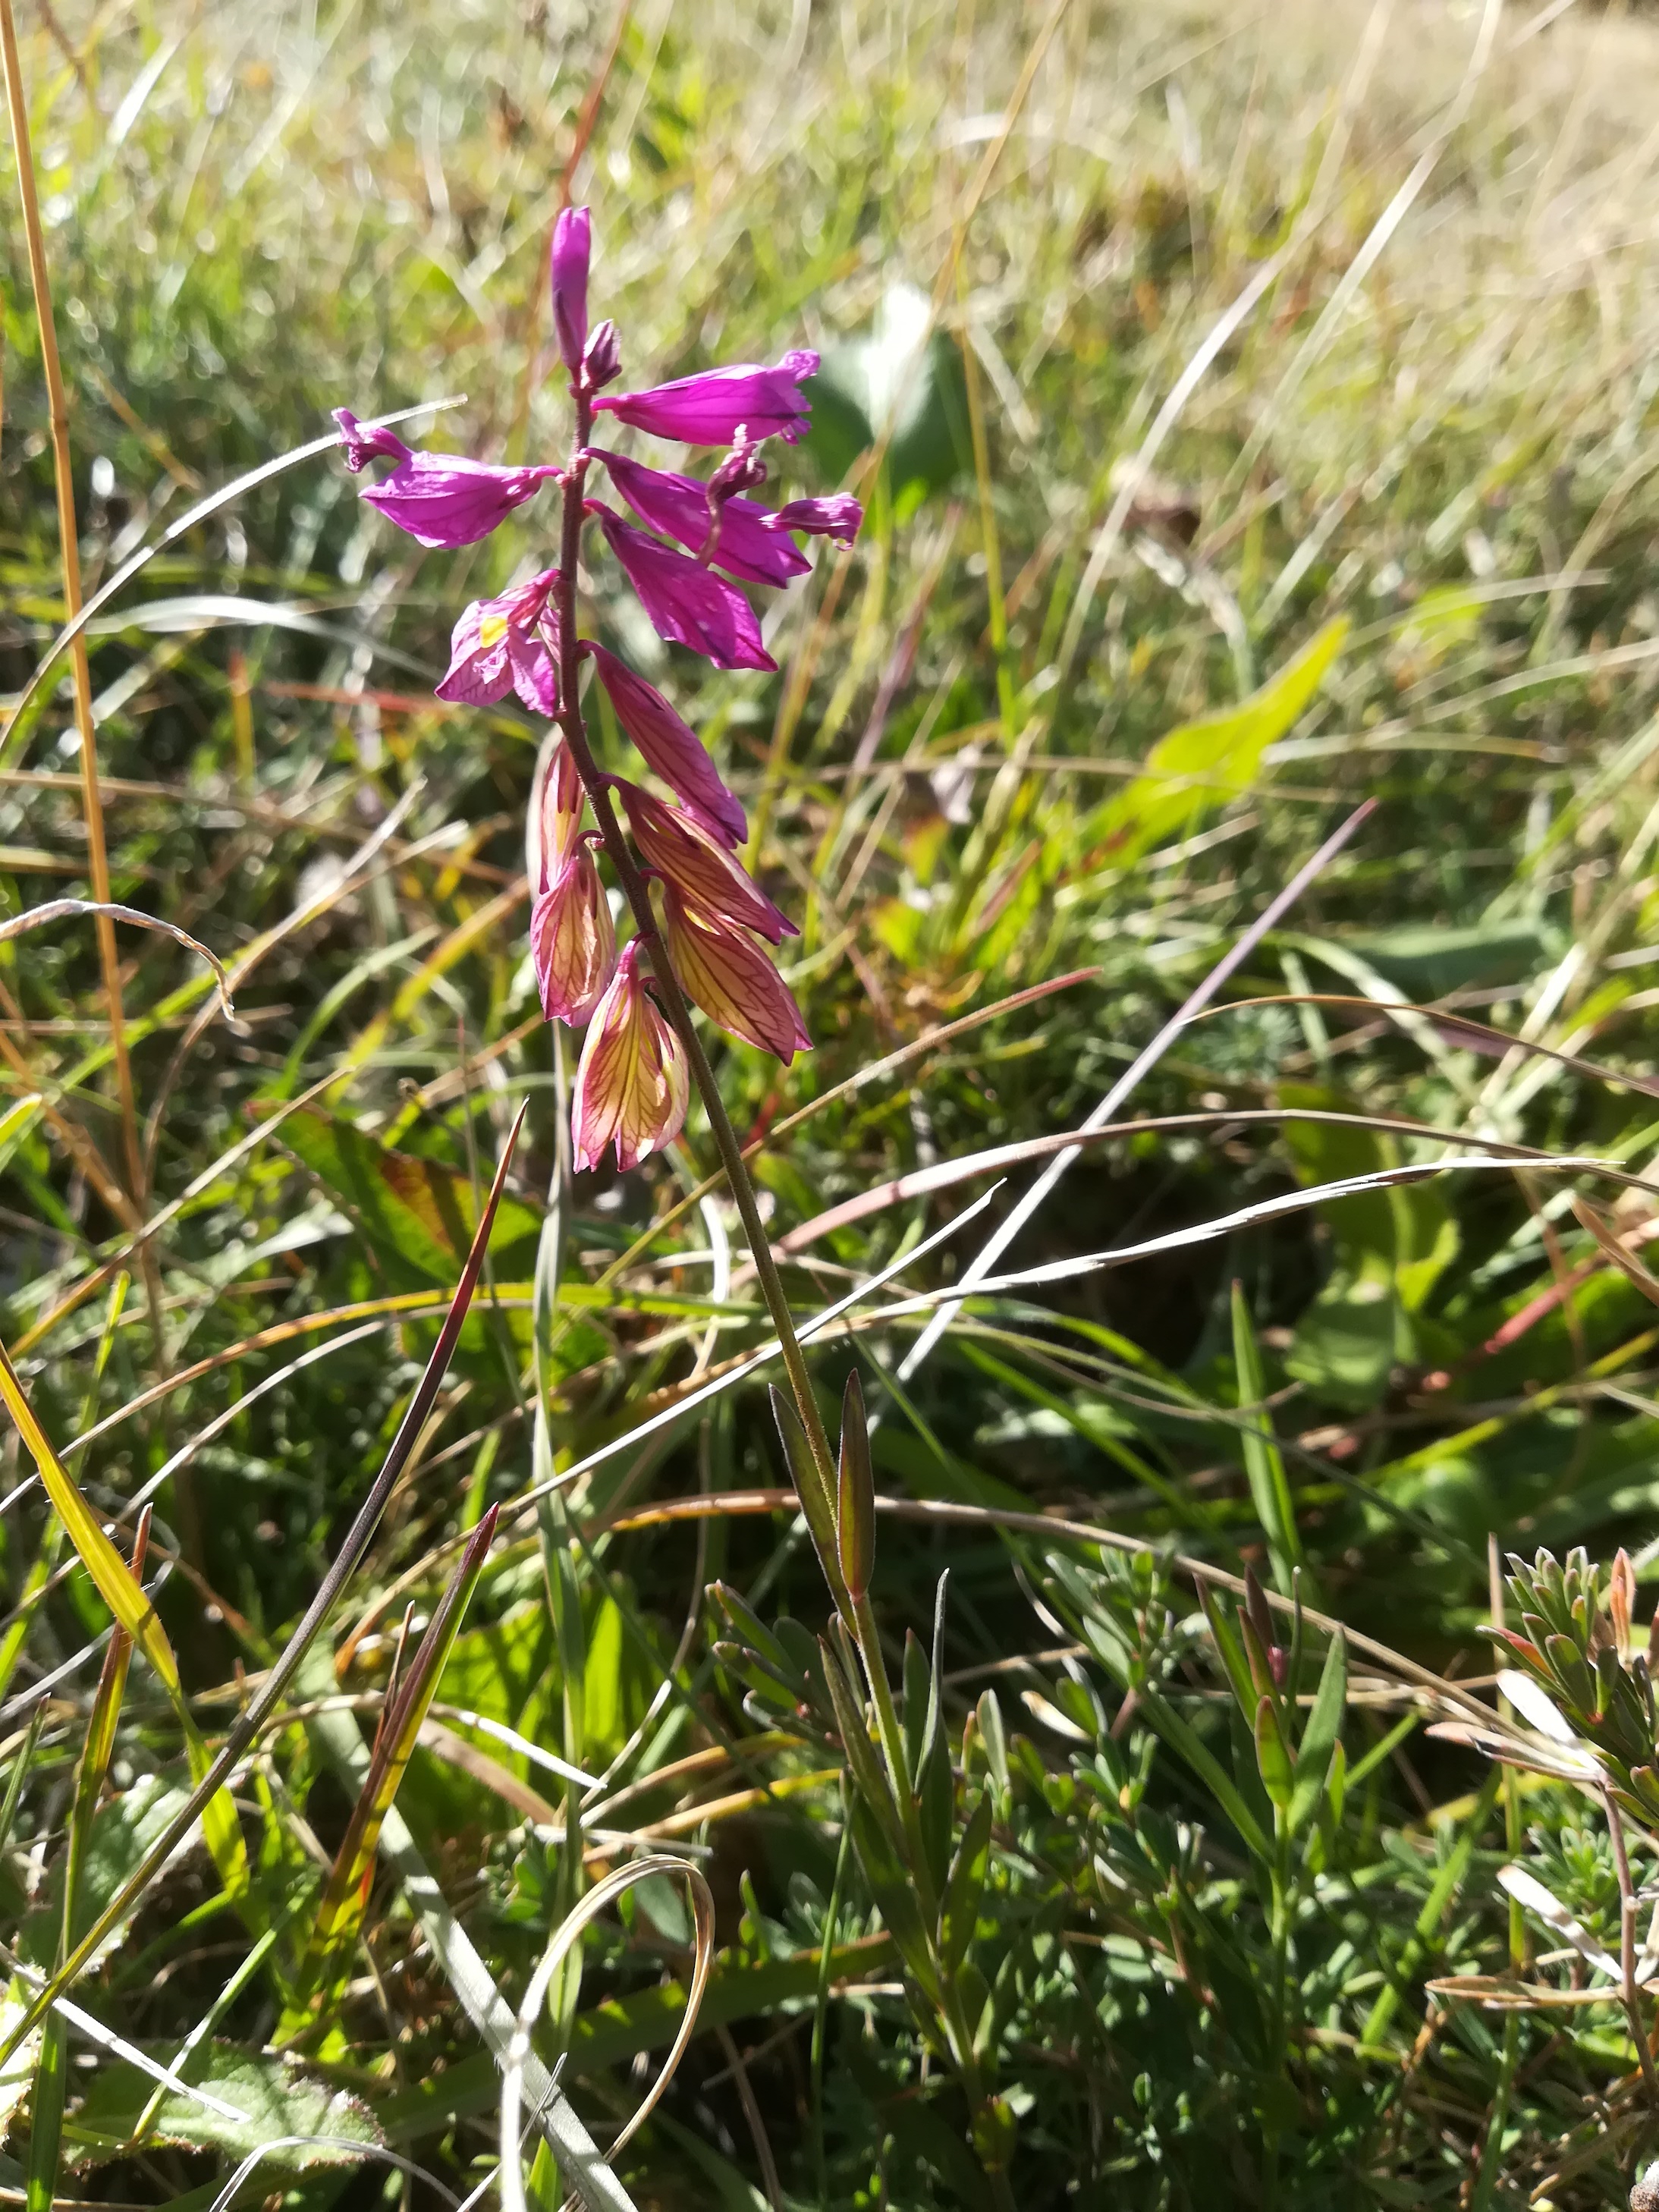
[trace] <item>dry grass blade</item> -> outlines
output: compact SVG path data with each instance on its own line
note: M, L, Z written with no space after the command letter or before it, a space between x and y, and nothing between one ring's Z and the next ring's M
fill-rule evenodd
M121 921L169 936L204 961L212 969L217 982L220 1007L227 1022L236 1025L237 1018L229 992L228 980L222 963L209 948L178 925L120 903L100 903L97 901L67 898L46 902L0 923L0 942L60 919L85 915Z
M665 2092L694 2033L714 1953L714 1912L713 1895L701 1870L687 1861L665 1856L648 1856L613 1870L597 1882L561 1923L533 1973L516 2018L502 2072L500 2112L500 2182L503 2212L526 2212L520 2150L525 2073L531 2050L530 2037L555 1974L586 1927L617 1899L640 1882L658 1877L684 1880L694 1910L696 1958L682 2023L658 2077L612 2145L612 2158L642 2125Z

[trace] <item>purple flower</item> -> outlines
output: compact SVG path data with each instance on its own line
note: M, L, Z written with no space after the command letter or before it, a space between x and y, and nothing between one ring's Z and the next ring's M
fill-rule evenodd
M589 209L567 207L560 212L553 230L550 270L555 323L562 359L574 375L581 368L587 334L587 295L591 236Z
M740 845L747 837L747 823L743 808L725 785L700 741L667 700L658 690L602 647L585 640L582 650L591 657L623 729L651 768L712 832L730 846Z
M773 672L778 664L765 652L753 610L736 587L696 562L625 523L601 502L589 501L588 511L597 514L610 545L628 574L654 628L661 636L702 655L720 669L750 668Z
M836 494L823 497L801 499L788 502L767 517L765 528L777 532L795 531L829 537L843 544L850 544L860 526L864 512L860 501L849 494Z
M427 547L454 548L476 542L491 532L508 513L533 495L541 483L560 472L550 464L509 470L459 456L414 453L385 430L362 431L349 410L337 410L348 466L356 473L371 456L395 459L398 466L361 495L391 521Z
M755 931L775 945L799 931L755 884L738 862L696 816L667 805L639 787L617 779L635 840L647 866L655 870L690 909L707 922Z
M805 434L811 410L799 386L817 371L820 358L815 351L797 350L787 353L775 368L744 363L708 371L639 392L621 394L595 401L596 410L607 410L637 429L693 445L723 446L733 443L741 430L750 441L775 434L793 444Z
M613 483L632 510L650 527L701 556L718 523L718 532L709 560L734 576L755 583L781 586L810 569L810 563L787 538L769 530L770 512L749 498L734 495L713 502L703 483L678 473L654 470L602 448L593 448L604 462Z
M551 718L558 710L558 677L555 653L557 639L556 616L548 603L560 580L556 568L547 570L495 599L469 605L453 629L450 666L434 696L449 702L480 704L501 699L511 688L529 708Z

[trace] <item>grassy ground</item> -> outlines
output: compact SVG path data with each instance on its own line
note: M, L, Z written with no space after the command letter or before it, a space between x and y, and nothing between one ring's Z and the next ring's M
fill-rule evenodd
M216 1747L283 1651L394 1439L442 1320L487 1183L527 1103L488 1277L370 1546L233 1785L236 1823L184 1850L122 1915L74 1991L128 2053L38 2026L0 2063L0 2191L118 2203L428 2204L500 2192L499 2068L477 2027L493 1987L509 2017L553 1934L608 1870L666 1853L702 1870L713 1932L655 1874L598 1910L535 2030L599 2145L641 2102L711 1942L713 1978L663 2101L615 2172L638 2205L1619 2203L1659 2127L1606 1957L1620 1942L1620 1874L1605 1803L1422 1733L1492 1701L1488 1543L1611 1559L1621 1542L1653 1596L1659 1408L1651 1289L1609 1261L1574 1194L1639 1248L1658 1126L1650 988L1659 830L1659 32L1619 10L812 7L26 8L21 27L90 589L238 475L359 414L462 396L433 442L514 459L562 449L543 257L563 178L596 219L595 312L615 313L630 382L800 343L823 349L814 437L787 460L789 487L836 482L884 433L867 529L771 617L779 678L715 676L664 652L594 577L594 623L673 690L750 808L754 859L800 924L793 973L817 1048L781 1074L728 1048L721 1081L805 1319L892 1268L814 1357L827 1409L850 1367L877 1418L878 1613L916 1742L933 1696L946 1850L968 1836L942 1998L904 1938L906 1881L852 1848L842 1741L809 1688L774 1692L724 1613L823 1629L827 1601L758 1379L738 1369L768 1339L704 1121L643 1172L557 1172L562 1070L537 1012L526 940L522 817L539 733L517 710L446 709L429 697L459 608L546 544L533 507L483 547L423 556L362 508L331 456L289 468L176 537L96 619L90 635L112 896L191 933L227 963L240 1026L220 1018L199 958L151 933L118 933L134 1107L123 1110L91 924L72 916L0 942L0 1329L30 1405L125 1555L154 1496L146 1568L192 1726ZM0 1929L11 2042L41 1977L119 1890L191 1784L186 1732L150 1658L115 1677L88 1535L50 1513L9 1428L0 1528ZM1043 1161L992 1151L1076 1128L1241 931L1363 799L1378 802L1206 1017L1182 1030L1002 1263L1020 1269L1170 1238L1147 1256L975 1300L901 1385L931 1310L884 1310L957 1281ZM50 441L21 223L9 222L0 684L15 698L64 618ZM7 915L87 887L82 761L66 684L0 737L0 901ZM434 1704L374 1851L353 1859L371 1741L464 1542L500 1507ZM1223 1598L1207 1620L1179 1553L1340 1620L1350 1644L1305 1620L1276 1671ZM1508 2014L1431 1987L1473 1975L1534 1993ZM1554 1921L1504 1893L1517 1863L1559 1900ZM1343 1177L1462 1165L1285 1204ZM1642 1885L1659 1823L1620 1828Z

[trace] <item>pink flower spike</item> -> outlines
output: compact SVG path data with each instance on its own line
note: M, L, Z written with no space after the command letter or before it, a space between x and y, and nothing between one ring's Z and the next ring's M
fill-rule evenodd
M530 928L531 948L544 1016L574 1026L586 1023L611 983L617 962L612 915L592 855L586 845L579 842L533 901Z
M529 708L551 718L558 710L557 665L554 651L557 640L556 617L548 603L560 579L557 569L549 569L495 599L468 605L453 632L451 664L434 696L447 702L480 704L499 700L511 688Z
M864 513L860 501L848 494L836 494L823 497L793 500L768 516L765 527L775 532L793 531L829 537L843 544L851 544L861 525Z
M683 1046L647 994L639 973L640 942L636 938L624 948L613 980L596 1011L585 1041L575 1082L572 1114L573 1164L578 1171L593 1168L614 1140L617 1168L625 1172L672 1140L683 1125L689 1102L689 1074Z
M691 913L671 889L665 897L666 940L677 976L688 994L724 1030L743 1041L774 1054L787 1067L797 1049L811 1049L811 1042L794 1000L769 957L746 932L716 926Z
M635 839L645 860L702 921L753 930L774 944L799 933L794 924L760 890L740 865L696 815L665 805L637 786L617 780Z
M817 373L820 360L816 351L791 350L775 368L748 363L721 368L643 391L597 400L594 405L641 431L697 446L730 446L743 430L750 442L775 434L793 444L805 434L811 410L799 385Z
M707 486L680 473L655 470L600 447L593 447L624 501L649 527L701 555L719 516L719 529L712 563L745 581L783 586L811 565L787 538L769 531L769 511L745 496L728 495L714 508Z
M587 295L591 239L590 215L587 207L564 208L558 216L552 235L550 274L556 328L562 359L574 376L581 368L587 335Z
M372 458L384 458L400 462L410 459L410 449L386 428L365 428L349 410L339 409L333 411L333 418L340 428L343 458L349 471L358 473Z
M558 471L549 464L510 470L460 457L413 452L384 430L363 432L349 410L338 410L345 460L354 472L375 456L391 459L398 463L390 473L366 489L361 495L396 526L428 547L456 548L483 538Z
M764 649L754 611L736 587L697 563L623 522L601 502L589 502L589 510L597 513L608 542L623 567L654 628L661 636L701 654L721 669L750 668L774 672L778 665Z
M647 763L706 827L727 845L734 847L744 842L748 835L744 811L724 783L699 739L661 693L605 649L586 640L582 649L591 657L623 729Z

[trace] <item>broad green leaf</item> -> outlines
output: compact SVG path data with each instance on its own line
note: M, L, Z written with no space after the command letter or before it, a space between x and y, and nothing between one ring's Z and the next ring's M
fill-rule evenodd
M821 367L811 385L812 421L804 450L814 455L828 477L839 480L879 435L888 436L886 473L896 519L902 520L921 500L973 467L961 354L947 333L931 330L931 304L916 287L902 280L890 283L882 296L867 334L825 349Z
M1203 715L1171 731L1148 753L1143 774L1098 813L1092 826L1095 842L1105 842L1109 860L1126 866L1172 835L1184 831L1202 814L1243 793L1257 779L1266 749L1287 732L1309 706L1342 647L1349 624L1340 617L1323 627L1293 659L1237 706Z
M339 1116L310 1108L287 1115L276 1141L300 1159L357 1222L383 1262L388 1262L401 1284L412 1279L453 1285L477 1228L477 1206L471 1177L434 1161L390 1149ZM540 1236L541 1216L522 1201L504 1194L497 1206L492 1249L497 1261Z
M270 2149L258 2172L267 2179L356 2162L352 2147L382 2142L381 2130L360 2099L310 2078L297 2066L279 2057L210 2042L193 2054L189 2079L248 2117L244 2124L170 2091L161 2099L150 2143L214 2154L233 2165L259 2147L285 2136L321 2137L322 2142ZM91 2079L84 2100L64 2126L77 2165L97 2163L123 2151L150 2099L155 2083L127 2062L103 2063ZM171 2063L176 2045L161 2043L138 2046L164 2063Z

